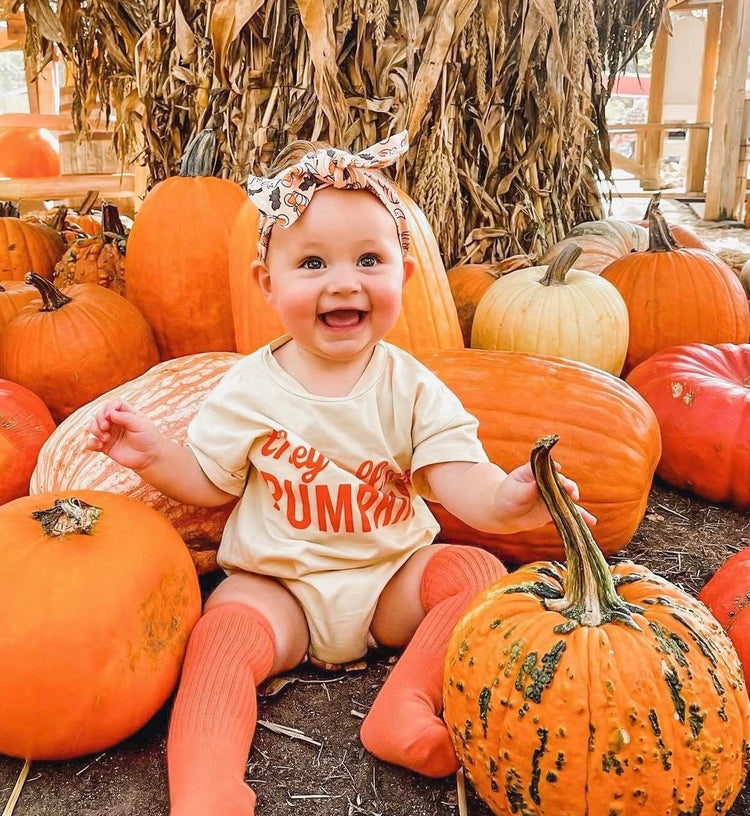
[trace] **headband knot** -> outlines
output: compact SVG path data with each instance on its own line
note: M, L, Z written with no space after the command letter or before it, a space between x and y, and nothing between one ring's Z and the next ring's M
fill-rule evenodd
M336 148L325 148L305 154L299 162L284 169L272 178L249 176L246 187L248 195L260 213L259 224L258 259L262 261L266 258L272 227L277 224L285 228L292 224L304 213L316 191L328 187L340 189L366 190L374 194L388 210L395 221L403 254L408 252L410 241L408 225L403 206L394 187L381 175L371 171L388 166L408 150L408 131L401 131L355 154Z

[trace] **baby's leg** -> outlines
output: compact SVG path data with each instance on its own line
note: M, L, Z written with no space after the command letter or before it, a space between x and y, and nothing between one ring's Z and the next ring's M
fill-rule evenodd
M489 553L474 547L455 545L435 546L418 551L399 571L382 593L373 623L373 634L383 645L393 645L388 634L399 630L405 617L404 610L413 609L415 594L420 600L423 617L408 645L378 694L362 726L360 736L365 747L378 758L433 777L441 777L456 771L458 763L447 728L441 718L443 671L448 641L463 611L474 596L506 572L501 562Z
M276 580L245 573L235 573L223 581L207 601L202 617L191 634L169 728L167 752L171 816L252 816L255 811L255 793L244 783L245 769L257 719L256 686L269 675L289 670L300 662L307 650L308 642L305 618L294 597Z

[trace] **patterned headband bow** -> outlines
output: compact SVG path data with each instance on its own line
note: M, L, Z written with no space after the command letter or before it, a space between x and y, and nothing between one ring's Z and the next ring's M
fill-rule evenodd
M410 237L404 209L393 186L384 178L371 170L388 166L408 150L408 132L403 130L354 155L340 149L328 148L308 153L297 163L283 170L272 178L249 176L247 183L247 194L260 212L259 226L258 259L265 260L273 226L289 227L304 213L316 191L328 187L342 189L367 190L376 195L394 218L403 254L408 252Z

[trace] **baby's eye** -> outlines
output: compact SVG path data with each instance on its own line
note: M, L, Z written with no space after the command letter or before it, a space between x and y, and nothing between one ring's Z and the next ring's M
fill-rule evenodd
M374 267L378 262L378 258L373 254L366 254L360 258L359 263L361 266L368 267Z
M302 268L317 270L322 269L324 265L322 260L318 257L309 257L304 260L301 264Z

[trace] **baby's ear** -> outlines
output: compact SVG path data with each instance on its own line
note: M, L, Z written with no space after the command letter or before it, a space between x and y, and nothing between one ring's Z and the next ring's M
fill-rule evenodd
M414 273L417 267L417 262L413 255L406 255L403 259L404 277L403 284L405 285Z
M250 273L259 287L264 298L268 301L271 296L271 282L270 273L267 266L261 261L256 259L251 264L249 270Z

